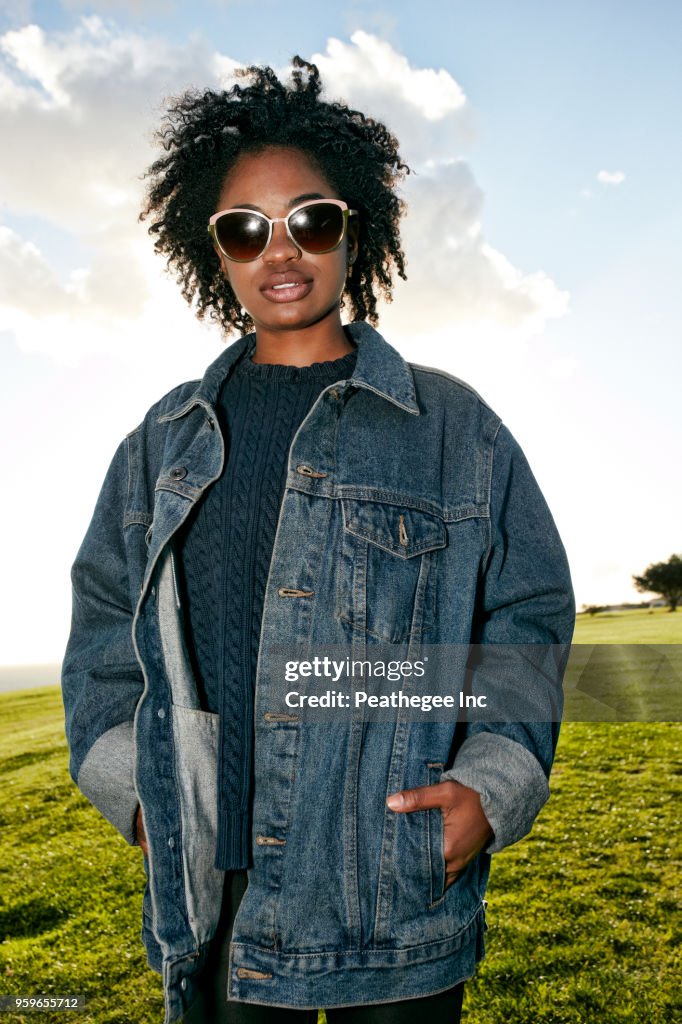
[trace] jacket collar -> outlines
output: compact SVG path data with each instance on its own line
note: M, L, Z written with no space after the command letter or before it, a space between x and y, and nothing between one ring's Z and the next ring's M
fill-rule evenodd
M355 322L347 325L345 329L357 347L357 356L354 371L350 379L352 384L370 390L408 412L418 415L420 411L416 399L414 381L411 368L396 349L392 346L367 322ZM255 348L255 334L251 333L241 337L225 349L209 366L193 394L180 405L163 415L160 420L166 421L181 417L197 404L214 408L222 385L234 365L246 351L249 356Z
M417 403L413 376L411 368L396 349L387 342L375 329L365 322L357 322L351 324L346 328L358 348L355 368L350 380L357 386L365 387L410 413L419 415L420 411Z

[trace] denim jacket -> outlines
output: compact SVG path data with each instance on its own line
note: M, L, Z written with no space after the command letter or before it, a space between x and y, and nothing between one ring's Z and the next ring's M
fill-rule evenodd
M272 704L278 683L268 675L268 651L279 645L353 644L354 652L379 641L401 644L409 654L420 644L569 644L574 624L574 602L565 552L544 499L518 445L495 413L469 386L441 370L409 363L366 322L346 328L358 348L354 373L322 391L293 439L265 595L256 684L252 863L248 888L236 916L230 951L228 997L247 1002L310 1009L428 996L470 976L484 954L485 892L492 854L526 835L545 800L559 728L555 722L457 723L456 718L422 725L398 718L392 726L351 720L330 725L303 722ZM215 869L217 716L201 709L183 632L183 611L175 576L173 535L224 468L225 448L215 411L219 390L235 361L253 341L252 334L234 342L209 366L202 380L181 385L162 398L117 448L72 571L73 614L62 679L72 779L130 844L138 802L143 810L149 850L142 930L151 966L163 973L167 1024L179 1019L190 1003L220 911L224 875ZM494 840L445 888L442 812L394 813L384 803L388 793L453 778L478 791ZM555 707L561 705L560 678L546 684Z

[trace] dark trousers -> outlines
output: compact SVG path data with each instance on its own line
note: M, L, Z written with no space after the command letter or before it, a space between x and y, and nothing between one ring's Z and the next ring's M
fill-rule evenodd
M289 1009L230 1001L226 1000L229 946L235 914L247 885L246 871L235 871L226 876L227 882L221 917L211 949L199 994L183 1018L183 1024L317 1024L318 1011ZM427 1021L431 1024L459 1024L464 986L463 981L447 991L422 998L370 1005L345 1007L326 1010L328 1024L414 1024L419 1021Z

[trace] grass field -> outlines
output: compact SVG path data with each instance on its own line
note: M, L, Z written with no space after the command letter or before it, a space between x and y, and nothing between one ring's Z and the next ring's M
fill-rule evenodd
M678 723L572 723L563 726L552 781L552 798L541 813L529 838L494 857L489 889L487 956L466 989L463 1019L468 1024L670 1024L682 1018L678 984L682 933L679 913L681 729ZM2 782L0 873L0 993L85 995L89 1008L72 1019L56 1013L2 1014L7 1021L56 1022L73 1019L84 1024L159 1024L163 1019L160 979L147 969L139 937L143 875L139 851L130 848L79 794L68 777L59 690L51 687L0 696L0 778ZM682 614L630 612L607 623L606 616L579 619L576 641L586 643L636 643L681 643Z
M590 616L582 613L577 616L574 642L581 644L650 644L654 645L675 644L682 644L682 608L672 614L666 608L642 609L606 612Z
M669 613L667 609L658 608L608 612L592 616L582 614L577 618L574 642L564 683L565 701L564 722L591 721L636 721L643 722L680 721L682 717L682 612Z

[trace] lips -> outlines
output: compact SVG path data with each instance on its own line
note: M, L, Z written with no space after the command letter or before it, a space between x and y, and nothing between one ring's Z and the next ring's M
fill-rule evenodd
M261 292L268 300L279 303L297 301L309 294L312 288L312 279L308 277L299 271L289 270L285 272L272 273L264 280L260 287Z

